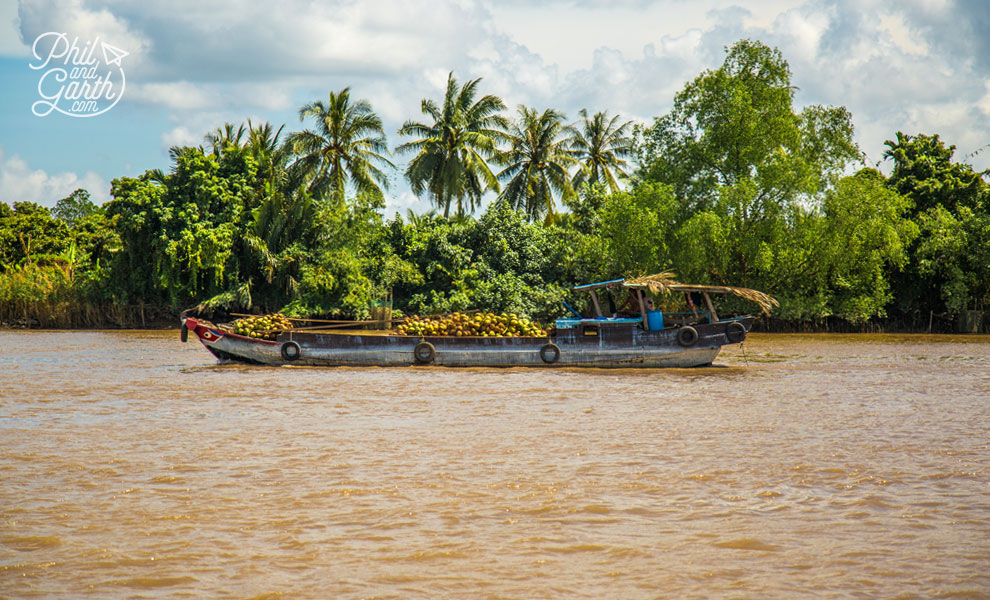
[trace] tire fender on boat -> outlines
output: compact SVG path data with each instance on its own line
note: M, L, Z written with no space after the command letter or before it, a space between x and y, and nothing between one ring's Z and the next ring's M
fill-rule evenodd
M286 342L282 343L280 350L282 358L287 361L293 361L301 357L301 346L296 342L291 340Z
M729 324L726 329L726 337L730 343L741 343L746 337L747 332L744 325L737 321Z
M416 362L424 364L429 363L433 361L436 353L435 348L430 342L422 341L416 345L414 349L414 357Z
M182 343L186 343L188 341L188 337L189 329L183 321L180 331L180 339Z
M679 329L677 335L677 342L683 347L690 347L696 344L699 338L699 333L694 327L687 325L689 326L684 326Z
M541 359L544 363L551 364L555 363L560 358L561 352L559 347L553 343L548 343L540 348L539 353Z

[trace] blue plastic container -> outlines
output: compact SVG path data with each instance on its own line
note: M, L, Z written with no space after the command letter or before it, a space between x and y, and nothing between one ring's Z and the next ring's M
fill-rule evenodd
M652 311L647 311L647 321L648 329L651 331L664 329L663 322L663 313L659 310L654 310Z

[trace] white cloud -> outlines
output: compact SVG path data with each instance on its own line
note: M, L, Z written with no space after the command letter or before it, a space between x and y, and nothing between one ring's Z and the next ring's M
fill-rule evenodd
M248 83L214 84L195 83L183 80L171 82L153 82L133 84L127 88L127 97L128 101L163 106L174 111L194 112L222 107L242 109L282 110L290 107L289 85L273 83Z
M809 62L816 61L822 38L829 26L829 16L824 12L805 10L790 10L779 15L773 26L774 30L788 32L792 42L790 46L791 58Z
M882 14L880 17L882 31L888 35L893 42L899 49L908 54L912 54L920 56L926 56L929 52L928 44L920 36L914 35L902 14Z
M30 46L38 35L48 32L64 32L71 38L89 41L98 37L103 41L131 53L124 60L125 69L143 63L149 47L149 41L144 35L137 33L127 20L115 14L109 8L91 9L84 6L82 0L22 0L19 4L18 10L21 38Z
M67 196L77 189L83 188L90 192L93 201L100 205L110 199L109 192L110 186L104 178L90 170L81 177L71 172L49 174L40 169L33 169L17 154L7 156L0 147L0 200L9 204L22 201L33 202L52 208L57 201Z
M163 82L177 80L212 82L266 80L291 75L312 75L330 72L345 73L364 78L404 72L431 63L446 62L478 38L486 20L485 11L473 2L434 2L427 0L386 0L372 3L343 0L315 3L305 0L286 0L275 9L268 3L237 0L206 2L199 0L181 0L165 3L147 3L124 0L105 1L101 10L88 9L78 0L30 0L21 6L22 31L26 39L55 27L78 29L80 36L101 33L110 42L138 56L127 74L136 80Z
M826 4L808 3L781 16L769 31L761 32L757 37L778 46L791 64L794 83L801 88L798 97L800 102L846 106L852 113L861 147L875 162L884 152L883 141L894 138L895 132L937 134L949 144L955 144L959 150L958 159L990 141L990 116L979 110L979 103L987 91L984 83L990 74L978 61L961 59L957 49L978 46L971 30L946 23L943 27L931 28L930 23L950 18L958 22L958 5L947 1L941 6L927 2L907 2L896 5L874 1L835 0ZM797 21L816 23L817 47L813 53L807 41L808 34L798 35L791 25ZM951 31L960 39L952 47L940 39ZM989 157L980 156L973 159L979 168L990 166Z
M409 209L418 214L424 214L434 209L429 200L421 199L414 195L411 191L406 190L396 195L386 199L386 206L383 212L384 216L389 219L393 218L396 213L405 218Z
M150 104L160 104L170 109L183 111L201 110L219 105L219 95L214 86L197 85L186 81L177 81L164 83L142 83L132 84L127 90L127 100Z
M20 39L18 16L18 8L16 0L0 0L0 56L9 56L24 57L29 56L29 49Z
M985 83L986 92L977 104L978 107L985 117L990 117L990 78Z
M190 131L186 126L179 126L171 130L161 134L162 146L168 148L175 146L195 146L202 143L204 137L203 133Z

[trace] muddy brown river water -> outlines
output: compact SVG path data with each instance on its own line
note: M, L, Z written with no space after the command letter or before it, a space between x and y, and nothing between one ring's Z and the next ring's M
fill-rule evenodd
M177 332L6 332L0 332L0 598L520 598L990 598L990 338L957 336L759 335L724 351L713 368L651 371L399 368L395 369L325 369L218 366L198 343L180 344Z

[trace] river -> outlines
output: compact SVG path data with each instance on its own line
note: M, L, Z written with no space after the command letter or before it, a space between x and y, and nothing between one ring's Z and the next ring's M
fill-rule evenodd
M420 598L990 598L990 336L752 335L744 345L725 348L713 368L652 371L398 368L328 369L218 366L198 343L180 344L177 332L30 332L0 331L0 598L235 598L239 599Z

